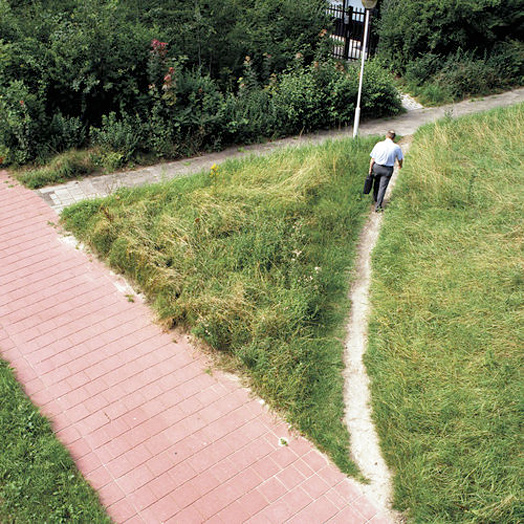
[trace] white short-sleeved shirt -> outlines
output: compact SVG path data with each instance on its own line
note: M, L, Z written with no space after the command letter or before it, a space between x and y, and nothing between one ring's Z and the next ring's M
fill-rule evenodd
M376 163L384 166L393 167L396 159L403 160L403 154L401 148L396 144L390 138L386 138L386 139L376 144L371 152L370 156Z

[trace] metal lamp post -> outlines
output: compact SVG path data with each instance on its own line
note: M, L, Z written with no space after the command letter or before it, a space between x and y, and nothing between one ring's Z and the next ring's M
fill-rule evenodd
M362 0L362 3L366 11L365 14L365 21L363 43L362 49L361 64L357 102L355 113L353 131L353 137L357 137L360 117L360 107L362 91L364 68L366 49L368 34L369 20L370 10L376 6L378 0Z

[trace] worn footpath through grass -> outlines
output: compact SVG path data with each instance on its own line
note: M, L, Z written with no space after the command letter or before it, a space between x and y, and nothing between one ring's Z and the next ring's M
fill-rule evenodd
M0 522L7 523L83 523L87 522L109 523L110 519L101 505L96 494L79 473L71 457L53 433L49 423L32 404L20 387L11 370L5 362L0 359Z
M483 522L512 523L524 520L522 437L522 383L524 279L523 250L524 184L524 104L519 105L457 120L448 119L419 129L410 150L410 159L397 184L373 258L372 313L366 362L372 381L373 408L386 459L394 474L395 508L407 511L415 522Z
M347 300L348 278L354 259L356 242L369 208L368 200L361 197L362 184L369 160L369 151L376 140L372 138L359 141L346 140L326 143L320 147L289 148L268 156L232 161L197 175L154 186L123 190L103 200L87 201L64 210L62 222L80 239L89 245L113 267L134 281L147 296L166 325L181 325L220 352L230 355L235 366L248 373L252 387L273 406L283 411L291 422L327 452L345 473L357 474L356 468L349 458L349 436L343 421L343 353L344 327L349 305Z

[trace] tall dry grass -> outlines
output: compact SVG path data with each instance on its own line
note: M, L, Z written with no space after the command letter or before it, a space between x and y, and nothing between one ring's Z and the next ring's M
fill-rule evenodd
M272 405L286 413L289 420L331 455L338 465L347 473L357 473L349 457L349 437L343 421L343 330L348 309L347 294L356 241L369 207L360 194L375 139L333 142L317 147L291 148L268 156L227 163L206 173L161 185L123 191L103 201L86 202L66 210L62 214L65 225L84 241L88 243L115 268L137 282L152 302L162 321L168 325L181 325L216 349L231 354L238 367L248 373L256 391Z

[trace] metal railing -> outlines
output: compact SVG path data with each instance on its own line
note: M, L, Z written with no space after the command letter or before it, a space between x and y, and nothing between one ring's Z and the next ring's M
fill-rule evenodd
M345 3L341 5L332 5L328 6L327 11L328 15L332 21L332 38L334 43L333 50L333 57L344 60L359 60L361 57L363 45L365 13L365 9L351 6L346 7ZM366 49L366 59L375 54L376 44L376 38L374 34L371 34Z

